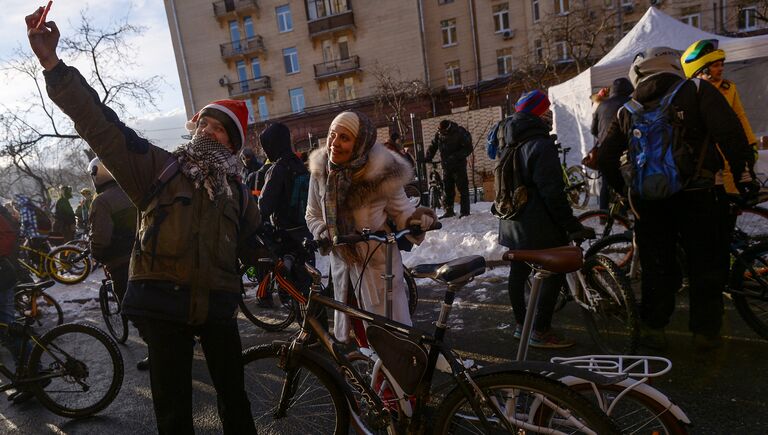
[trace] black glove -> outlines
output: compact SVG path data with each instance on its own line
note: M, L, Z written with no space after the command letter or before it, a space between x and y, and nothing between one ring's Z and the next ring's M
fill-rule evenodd
M756 197L759 192L761 188L760 184L757 180L753 179L752 181L746 182L739 182L736 186L740 194L743 199L748 200L751 198Z
M586 227L581 224L581 228L575 231L568 232L567 236L569 241L580 241L594 239L596 238L596 234L594 229L590 227Z

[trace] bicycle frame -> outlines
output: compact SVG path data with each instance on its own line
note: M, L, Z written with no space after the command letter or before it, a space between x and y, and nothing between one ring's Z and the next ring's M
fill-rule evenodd
M46 276L48 272L45 267L46 261L50 258L48 254L37 250L27 246L22 245L18 248L22 251L26 251L25 254L30 263L19 257L17 260L22 266L38 277L42 277ZM32 266L32 260L29 253L37 255L37 265Z
M14 373L0 361L0 373L10 381L0 385L0 392L6 391L12 388L16 388L22 385L34 383L47 379L58 377L57 373L48 373L32 377L26 377L27 370L27 366L20 366L21 357L16 361L17 367ZM30 332L29 326L26 322L21 329L24 339L24 348L30 340L36 346L40 347L62 366L64 362L42 345L35 334ZM5 329L7 334L12 334L10 325L5 323L0 323L0 329ZM27 356L32 352L32 348L24 350L23 354Z

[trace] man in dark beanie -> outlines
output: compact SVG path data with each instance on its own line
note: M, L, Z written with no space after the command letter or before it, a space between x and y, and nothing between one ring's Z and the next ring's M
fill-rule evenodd
M249 246L247 242L260 223L257 205L249 197L239 181L241 166L236 154L245 141L247 109L243 101L221 100L207 105L191 119L192 140L171 153L152 144L122 123L114 111L102 103L96 91L89 86L78 70L59 60L56 51L60 34L54 21L38 26L43 7L26 17L28 36L32 49L43 67L48 95L72 120L77 131L93 150L140 213L138 232L130 259L128 287L123 305L124 312L135 324L148 345L151 389L158 431L162 434L193 434L192 401L192 365L194 343L199 339L217 395L219 413L224 434L256 434L245 390L240 340L236 318L241 286L237 254Z
M470 204L467 171L467 158L473 151L472 135L464 128L452 121L445 119L440 122L439 126L425 157L427 161L431 161L438 150L441 155L441 166L443 171L444 197L444 214L439 217L443 219L455 216L453 205L456 187L460 195L460 218L470 214Z

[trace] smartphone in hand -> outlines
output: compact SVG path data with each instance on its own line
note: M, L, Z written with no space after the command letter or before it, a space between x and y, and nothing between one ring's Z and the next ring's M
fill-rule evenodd
M45 22L48 13L52 5L53 1L54 0L49 0L43 11L43 12L35 28L39 29Z

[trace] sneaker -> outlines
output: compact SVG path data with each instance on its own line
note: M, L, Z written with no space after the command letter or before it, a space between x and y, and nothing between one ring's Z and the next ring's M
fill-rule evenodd
M549 349L566 348L571 347L575 344L550 330L542 333L535 331L533 332L529 341L529 345L534 348Z
M522 333L523 325L519 324L517 324L514 331L513 336L513 338L519 340L521 337Z
M667 348L668 344L664 328L652 328L641 322L640 329L640 335L639 344L650 349L657 350L664 350Z
M445 212L445 213L438 217L438 220L454 217L456 216L453 210L449 210Z
M723 343L722 338L719 334L713 335L698 334L694 334L692 338L693 344L696 349L700 351L705 351L714 350L722 347Z

